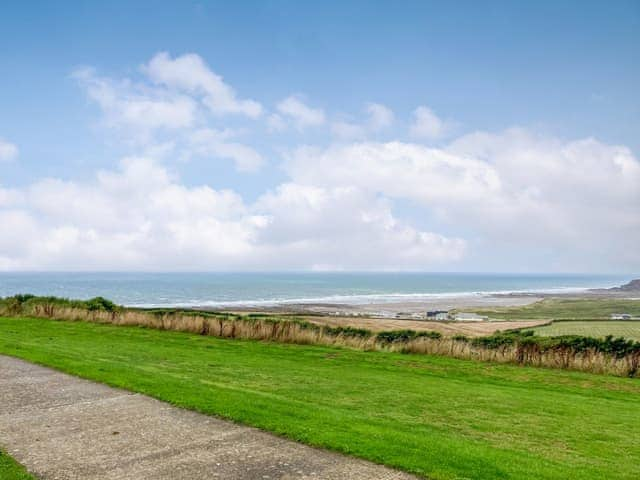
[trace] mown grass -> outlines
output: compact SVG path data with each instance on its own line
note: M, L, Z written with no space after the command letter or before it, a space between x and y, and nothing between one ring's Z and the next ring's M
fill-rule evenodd
M558 321L551 324L531 329L536 335L545 336L575 335L586 336L601 338L610 335L640 341L640 321Z
M23 466L18 463L7 454L0 449L0 480L37 480L33 476L29 474Z
M86 323L23 318L0 318L0 352L63 370L73 374L142 393L185 407L252 425L298 440L383 463L434 479L495 478L524 479L637 479L640 469L640 384L638 380L575 372L469 361L437 356L362 351L343 348L225 339L179 332Z
M612 313L628 313L635 316L640 316L640 300L599 298L589 299L564 299L550 298L524 306L510 307L498 307L490 309L476 309L475 311L496 319L517 320L533 319L537 320L542 319L609 319Z

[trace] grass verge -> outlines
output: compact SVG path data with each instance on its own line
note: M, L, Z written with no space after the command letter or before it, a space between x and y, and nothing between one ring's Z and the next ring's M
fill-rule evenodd
M5 480L36 480L36 478L27 472L25 468L8 455L4 451L0 450L0 479Z
M638 479L640 451L640 384L638 380L574 372L469 361L443 357L382 352L367 352L342 348L221 339L207 336L132 327L24 318L0 318L0 352L52 367L93 380L147 394L176 405L252 425L303 442L340 451L436 479L486 478L535 479L577 478L586 479Z

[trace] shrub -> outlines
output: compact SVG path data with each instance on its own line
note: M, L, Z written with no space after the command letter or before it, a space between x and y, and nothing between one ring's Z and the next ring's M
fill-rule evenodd
M346 337L364 338L368 338L372 336L372 332L368 330L361 328L356 328L348 326L344 327L338 326L340 327L323 327L323 332L329 335L336 336L340 335Z
M465 335L461 334L457 334L452 336L452 340L464 343L467 343L471 340Z
M85 304L86 308L91 311L96 311L96 310L112 312L117 310L118 306L113 302L102 297L96 297L86 301Z
M431 331L425 331L417 332L413 330L397 330L393 331L384 331L377 334L376 340L384 344L406 342L418 338L440 339L442 336L439 332Z

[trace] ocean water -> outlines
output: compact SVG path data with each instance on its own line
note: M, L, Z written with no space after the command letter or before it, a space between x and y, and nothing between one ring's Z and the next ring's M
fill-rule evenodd
M18 293L28 293L81 299L102 296L126 306L209 306L213 307L234 306L265 306L292 303L332 303L361 304L486 295L492 293L531 292L577 292L592 288L616 286L630 281L633 276L607 275L548 275L436 273L52 273L0 273L0 296L8 296Z

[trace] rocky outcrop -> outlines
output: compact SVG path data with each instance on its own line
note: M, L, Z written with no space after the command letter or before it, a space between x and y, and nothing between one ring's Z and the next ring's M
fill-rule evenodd
M613 291L630 292L640 292L640 279L635 279L619 287L614 287L607 290Z

